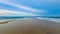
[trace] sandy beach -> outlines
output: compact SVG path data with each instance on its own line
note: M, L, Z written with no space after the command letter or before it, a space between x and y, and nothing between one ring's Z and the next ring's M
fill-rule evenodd
M6 22L8 23L2 22L2 24L0 24L0 34L60 34L60 23L57 23L53 21L50 21L42 19L38 19L30 18L32 19L28 18L24 18L26 19L20 19L12 21ZM4 23L5 23L5 24L4 25Z

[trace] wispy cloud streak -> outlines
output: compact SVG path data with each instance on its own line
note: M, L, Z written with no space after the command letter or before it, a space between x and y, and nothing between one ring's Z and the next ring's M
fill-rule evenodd
M8 4L9 5L22 9L27 10L31 12L38 12L39 10L34 9L26 6L20 5L13 3L7 1L9 0L1 0L0 3ZM41 10L40 12L42 12Z
M23 12L18 12L20 11L16 12L18 11L14 12L16 11L6 10L0 10L0 16L7 15L15 15L26 16L35 16L36 14L29 13Z
M46 11L34 9L34 8L29 7L18 4L11 2L10 2L7 0L0 0L0 3L6 4L14 7L18 7L17 8L25 10L24 15L25 13L34 14L37 16L42 15L44 13L46 13ZM23 12L21 11L20 11L19 12ZM22 14L24 13L20 13ZM27 15L29 14L25 14ZM12 0L10 0L10 1L11 1ZM16 11L15 10L15 12L16 12ZM38 13L39 13L39 14L38 15Z

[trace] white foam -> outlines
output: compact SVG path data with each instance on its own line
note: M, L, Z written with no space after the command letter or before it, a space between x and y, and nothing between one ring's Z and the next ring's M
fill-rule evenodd
M37 19L42 19L50 21L54 21L55 22L60 23L60 19L50 18L42 18L38 17Z

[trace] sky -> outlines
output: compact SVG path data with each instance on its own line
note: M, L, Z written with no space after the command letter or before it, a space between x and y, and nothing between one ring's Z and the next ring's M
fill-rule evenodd
M0 16L60 16L60 0L0 0Z

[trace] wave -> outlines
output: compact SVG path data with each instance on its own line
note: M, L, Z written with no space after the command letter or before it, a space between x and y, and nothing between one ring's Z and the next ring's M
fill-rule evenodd
M54 21L55 22L60 23L60 18L42 18L38 17L37 19L42 19L50 21Z

